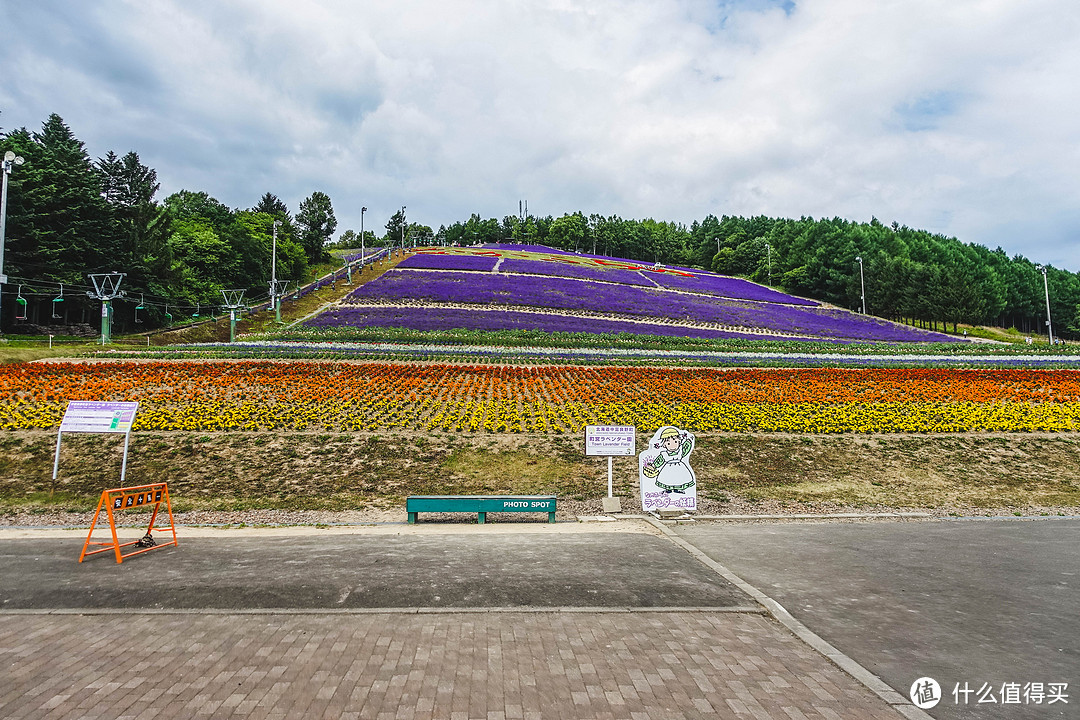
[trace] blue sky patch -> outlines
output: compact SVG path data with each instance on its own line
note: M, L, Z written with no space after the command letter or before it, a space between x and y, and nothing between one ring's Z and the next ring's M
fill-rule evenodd
M905 130L912 132L917 132L937 129L941 120L957 113L962 98L959 93L951 91L936 91L921 95L913 100L899 104L894 109L900 125Z

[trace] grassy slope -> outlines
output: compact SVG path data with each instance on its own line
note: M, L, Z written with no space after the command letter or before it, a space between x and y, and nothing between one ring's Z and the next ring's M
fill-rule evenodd
M337 509L398 506L409 494L554 492L567 499L597 500L606 493L606 460L584 457L581 438L489 435L457 436L448 434L184 433L133 434L127 484L167 481L178 509L239 509L262 508ZM809 510L829 503L852 507L898 507L934 509L1080 507L1080 436L821 436L701 434L692 462L699 479L699 496L718 512L735 506L727 501L779 501ZM118 485L121 439L66 435L57 485L52 486L51 471L56 434L48 431L25 431L0 434L0 512L38 505L90 510L104 487ZM636 459L616 458L616 495L636 497Z

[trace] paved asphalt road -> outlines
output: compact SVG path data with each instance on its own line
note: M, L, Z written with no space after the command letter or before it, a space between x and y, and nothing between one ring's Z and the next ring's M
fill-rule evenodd
M83 539L8 540L0 544L0 578L19 578L18 582L0 582L0 609L102 608L223 609L289 608L310 609L338 608L487 607L759 607L749 598L671 542L648 534L531 535L527 534L355 535L213 539L196 537L117 564L108 553L77 563Z
M1080 718L1080 521L1066 518L1031 521L996 520L799 524L706 524L677 526L677 533L777 601L804 624L906 696L912 682L924 675L939 681L945 699L928 713L937 718ZM1069 703L1001 705L1002 683L1068 683ZM977 691L988 682L999 704L976 704L977 692L970 695L967 707L954 703L953 688L965 685Z

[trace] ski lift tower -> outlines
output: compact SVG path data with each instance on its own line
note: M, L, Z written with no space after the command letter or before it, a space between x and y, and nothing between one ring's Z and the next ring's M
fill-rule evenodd
M87 296L102 301L101 327L102 345L111 342L111 326L112 316L111 301L116 298L126 296L125 292L118 289L126 273L110 273L88 274L96 290L87 292Z
M272 283L271 294L275 312L276 322L282 324L281 315L281 298L286 295L290 284L290 280L277 280Z
M221 290L225 300L224 308L230 311L230 343L234 341L235 337L236 319L237 311L243 308L241 301L245 290L242 289Z

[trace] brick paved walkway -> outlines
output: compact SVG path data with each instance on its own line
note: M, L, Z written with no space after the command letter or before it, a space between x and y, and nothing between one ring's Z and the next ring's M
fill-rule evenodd
M744 718L798 720L805 718L895 719L901 716L768 617L756 614L696 612L315 613L301 614L0 614L0 718L25 718L360 718L404 720L411 718L512 719L541 718Z

